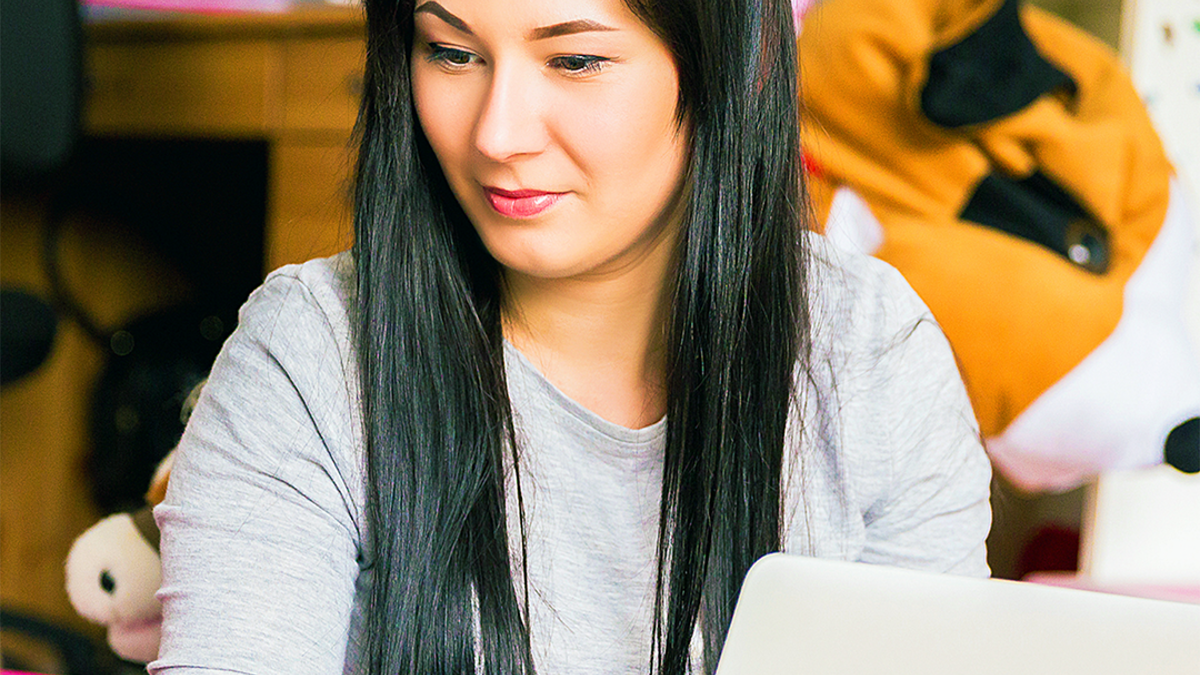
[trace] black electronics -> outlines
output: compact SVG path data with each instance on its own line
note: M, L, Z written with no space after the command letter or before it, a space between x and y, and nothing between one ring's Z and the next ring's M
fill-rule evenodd
M6 385L21 378L37 369L46 359L52 349L57 332L58 320L54 309L46 302L30 292L14 288L3 290L0 294L0 384Z
M81 26L76 0L0 0L0 109L0 173L6 184L39 181L62 169L71 155L79 130L82 85Z
M151 313L127 324L111 333L108 359L94 390L91 421L93 446L88 465L95 502L105 512L135 510L144 505L144 495L158 462L177 444L184 427L182 407L192 389L207 375L220 348L233 326L234 316L215 309L191 304L186 304Z

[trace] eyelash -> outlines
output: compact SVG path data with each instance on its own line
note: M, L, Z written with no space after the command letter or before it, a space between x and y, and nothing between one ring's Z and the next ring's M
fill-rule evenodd
M478 59L477 55L467 51L459 49L447 47L436 43L428 43L429 52L426 58L429 62L437 64L452 70L460 70L470 65L470 60ZM462 63L455 62L451 59L465 57L469 61Z
M608 58L586 55L566 55L553 58L550 62L553 66L562 70L568 74L574 76L588 75L600 72L611 62Z
M576 77L594 74L600 72L612 61L608 58L589 55L565 55L552 58L549 63L553 67L562 71L567 75ZM472 61L480 58L475 54L465 50L449 47L436 43L428 43L429 54L425 57L428 61L452 70L461 70L471 65Z

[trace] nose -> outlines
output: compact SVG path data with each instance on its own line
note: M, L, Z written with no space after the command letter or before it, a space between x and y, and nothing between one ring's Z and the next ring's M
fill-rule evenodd
M537 73L523 72L518 68L495 68L487 95L483 102L475 127L475 145L479 152L488 159L499 162L507 161L527 155L536 155L544 149L547 139L540 98L537 92Z

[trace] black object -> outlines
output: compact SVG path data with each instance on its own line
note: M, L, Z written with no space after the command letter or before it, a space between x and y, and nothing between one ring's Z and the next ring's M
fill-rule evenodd
M980 181L960 215L961 219L987 226L1038 244L1056 253L1070 263L1095 274L1102 274L1107 271L1110 260L1110 248L1108 230L1086 211L1083 206L1048 176L1039 171L1024 179L1016 179L997 173L986 176Z
M1005 0L995 14L959 41L929 55L928 77L920 93L921 111L934 123L950 129L994 121L1022 110L1041 97L1058 91L1072 97L1078 89L1073 79L1041 55L1020 22L1018 0ZM977 184L959 218L987 226L1045 247L1081 269L1100 275L1107 271L1111 256L1108 230L1054 180L1039 170L1026 178L1016 178L993 171Z
M1200 418L1192 418L1174 428L1166 440L1164 448L1164 459L1168 464L1185 473L1200 473Z
M181 414L183 404L191 390L206 376L219 349L233 325L234 317L194 305L183 305L147 315L112 333L109 359L94 391L92 423L93 448L88 463L95 502L104 512L131 511L143 505L145 492L158 463L177 443L184 426Z
M6 385L21 378L37 369L47 358L52 349L57 331L57 316L48 303L28 292L16 289L4 289L0 295L0 384Z
M81 24L76 0L0 0L0 111L0 140L2 164L0 172L6 183L40 181L61 169L69 158L79 133L82 80Z
M53 183L68 162L79 134L82 79L81 24L76 0L0 0L0 179L6 192L14 187L40 189ZM53 345L58 320L50 306L31 294L15 288L3 290L0 300L0 383L7 384L32 372L46 360Z
M69 209L85 212L130 231L151 246L175 270L183 274L190 286L205 302L236 309L262 281L269 166L269 148L265 140L236 140L84 137L78 145L73 164Z
M0 627L8 637L20 635L46 648L60 660L64 675L113 675L130 672L107 648L95 644L88 638L70 629L33 615L6 607L0 610ZM27 670L34 666L25 663L11 653L0 652L0 666L6 669Z
M921 109L931 121L943 127L954 128L991 121L1019 111L1043 95L1058 90L1074 95L1076 85L1072 78L1045 59L1039 52L1021 25L1017 0L1006 0L993 16L961 40L932 54L929 59L928 76L920 97Z

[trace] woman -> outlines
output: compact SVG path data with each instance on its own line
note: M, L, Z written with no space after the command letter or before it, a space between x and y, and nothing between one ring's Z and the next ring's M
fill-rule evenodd
M354 253L278 271L251 297L213 372L181 445L167 501L156 512L163 530L164 645L151 671L458 673L712 672L743 574L756 557L776 550L984 575L988 469L949 348L925 309L890 268L863 260L839 262L803 229L790 8L782 2L711 0L369 0L367 86L362 110Z

